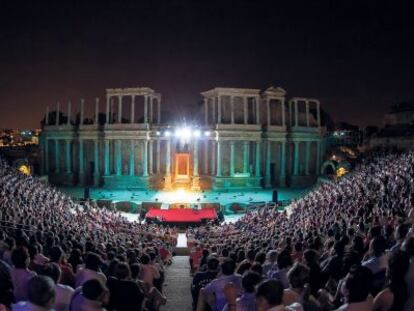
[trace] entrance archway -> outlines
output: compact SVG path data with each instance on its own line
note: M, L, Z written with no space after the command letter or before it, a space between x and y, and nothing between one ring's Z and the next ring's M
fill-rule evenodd
M333 161L328 161L324 162L321 168L321 175L329 176L330 175L335 175L336 171L337 163Z
M190 154L188 153L176 153L175 156L175 181L189 181L190 179Z

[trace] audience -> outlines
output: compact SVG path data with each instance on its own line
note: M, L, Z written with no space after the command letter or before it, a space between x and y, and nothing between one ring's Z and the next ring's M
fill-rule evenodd
M188 229L187 236L194 247L191 257L191 268L194 275L191 290L194 310L315 310L414 310L414 153L373 152L365 154L353 172L337 180L319 186L281 212L273 208L264 207L248 212L236 222L221 225L207 224ZM162 225L129 222L117 212L99 208L93 203L78 204L57 190L31 177L23 176L0 159L0 305L17 310L158 310L166 300L163 294L164 264L171 262L172 246L176 238L176 230Z
M321 185L303 197L292 202L291 206L282 212L264 207L247 213L235 223L220 225L209 224L189 229L187 234L197 246L197 252L212 254L222 263L216 278L201 288L198 298L193 290L193 300L199 311L208 305L215 311L222 311L223 305L228 310L247 310L251 307L243 307L236 302L245 294L236 278L258 273L265 282L254 289L256 296L256 310L277 310L297 308L308 310L413 310L414 268L413 224L414 214L414 152L395 153L379 151L365 154L353 172L335 181ZM231 274L236 281L228 280L222 264L230 260L234 263L236 274ZM199 277L196 272L193 282Z
M167 301L162 293L164 264L170 262L176 230L167 226L143 224L129 221L118 212L99 208L93 203L87 202L81 205L54 188L41 182L37 178L23 175L0 158L0 306L10 311L13 303L18 310L78 310L91 308L95 310L126 310L126 302L118 288L125 285L129 293L136 293L130 298L138 310L145 305L151 310L157 310ZM108 276L117 284L114 294L114 298L109 305L107 285ZM45 300L38 288L46 288L53 284L53 300ZM120 272L129 270L135 265L144 272L133 278ZM109 263L114 258L118 263L111 274ZM29 288L32 280L33 284L33 288ZM147 283L145 288L142 281Z

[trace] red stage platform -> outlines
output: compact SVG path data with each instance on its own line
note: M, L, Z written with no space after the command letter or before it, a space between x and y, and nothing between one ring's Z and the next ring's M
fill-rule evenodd
M150 208L146 214L145 218L156 219L157 217L163 222L174 223L200 223L203 219L212 220L217 219L217 214L215 209L211 208L204 208L200 210L194 210L189 208L179 209L162 209Z

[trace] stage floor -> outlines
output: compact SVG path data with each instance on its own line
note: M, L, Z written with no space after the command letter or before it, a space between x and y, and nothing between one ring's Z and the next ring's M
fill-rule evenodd
M272 190L242 191L213 191L197 192L174 190L176 191L130 190L114 190L99 188L90 188L90 198L97 200L110 200L114 202L121 202L125 201L132 202L139 204L143 202L154 202L158 199L159 202L170 203L211 203L218 202L223 205L234 203L248 204L254 202L267 202L272 200ZM289 200L298 198L303 196L312 189L312 187L299 189L283 188L277 188L279 200ZM60 187L59 189L73 197L81 199L84 195L84 187ZM234 223L245 214L224 214L224 223ZM139 215L129 213L121 212L130 221L137 221Z
M223 205L234 203L242 203L247 204L253 202L268 202L272 200L272 190L242 191L213 191L197 192L181 190L170 191L138 190L114 190L99 188L90 188L90 198L97 200L110 200L114 202L121 202L125 201L132 202L139 204L143 202L154 202L156 201L166 203L219 203ZM311 188L296 189L286 188L277 188L279 200L289 200L301 197L308 192ZM84 194L84 187L61 187L60 190L75 198L83 198Z

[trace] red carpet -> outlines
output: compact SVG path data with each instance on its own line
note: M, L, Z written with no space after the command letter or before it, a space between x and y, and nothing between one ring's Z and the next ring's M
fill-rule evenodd
M154 218L158 217L164 222L185 222L198 223L202 221L202 219L206 219L211 220L217 219L217 214L215 209L211 208L204 208L200 210L187 209L170 209L166 210L156 209L151 208L146 214L146 218Z

